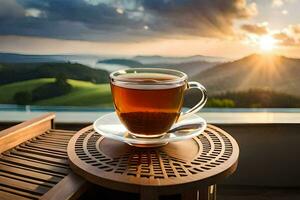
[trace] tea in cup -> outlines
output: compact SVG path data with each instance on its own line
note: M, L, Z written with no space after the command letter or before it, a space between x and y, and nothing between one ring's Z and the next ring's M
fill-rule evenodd
M187 75L180 71L168 69L152 68L131 68L133 69L120 70L110 74L110 82L113 99L116 112L120 120L133 136L138 137L150 138L163 136L171 127L178 120L198 111L203 107L207 99L205 88L198 82L187 82ZM185 90L190 89L191 88L196 88L200 90L202 94L202 98L198 104L186 112L181 112Z

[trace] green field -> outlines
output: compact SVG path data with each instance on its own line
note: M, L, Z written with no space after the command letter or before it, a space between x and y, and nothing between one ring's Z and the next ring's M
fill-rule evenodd
M89 82L74 80L68 80L68 83L72 85L72 89L71 92L65 95L44 100L38 101L33 103L34 105L55 106L89 106L110 107L112 106L112 102L109 84L96 84ZM56 80L52 78L47 78L43 79L38 79L32 80L13 83L0 86L0 104L13 104L15 103L13 98L16 93L22 91L26 91L30 92L41 85L49 83L52 83Z

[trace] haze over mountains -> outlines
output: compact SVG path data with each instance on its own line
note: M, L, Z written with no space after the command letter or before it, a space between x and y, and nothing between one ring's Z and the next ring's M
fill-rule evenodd
M183 62L184 60L181 61L184 63L176 63L173 61L169 60L164 63L155 62L149 63L144 63L137 61L129 59L107 59L105 60L98 61L98 62L95 66L95 68L99 68L104 69L108 71L113 71L118 69L129 68L127 67L141 68L145 67L146 69L147 67L154 68L163 68L174 69L179 70L185 72L188 76L192 76L199 73L200 72L205 70L218 64L220 64L220 62L214 62L200 61L202 60L196 61L187 61ZM177 60L179 59L174 59Z
M96 62L100 59L104 59L108 58L103 56L89 55L39 55L20 54L10 53L0 53L0 62L3 63L49 63L53 62L58 63L62 63L69 62L82 64L90 66L94 66Z
M177 69L185 72L190 76L199 73L199 72L216 65L226 60L226 58L205 56L199 55L183 57L175 57L153 56L145 56L123 57L109 57L93 55L28 55L18 54L4 53L0 53L0 63L10 63L21 64L23 63L27 64L31 63L35 64L40 63L65 63L67 62L83 64L93 68L105 70L111 72L120 69L131 67L147 67L168 68Z
M228 59L220 57L215 57L198 55L182 57L176 57L154 56L136 56L132 57L128 56L110 56L88 55L80 55L76 54L64 55L31 55L27 54L5 53L0 53L0 62L9 63L24 63L47 62L77 62L83 65L88 59L91 63L93 62L94 64L98 62L107 59L130 59L139 62L143 64L155 64L159 63L170 64L175 64L193 62L199 61L214 62L224 62L228 60Z
M208 92L211 94L221 93L227 91L243 91L252 88L262 88L294 95L300 96L300 59L288 58L283 56L271 55L265 55L253 54L238 60L218 65L208 69L192 77L195 80L197 80L207 87Z
M181 57L173 57L155 56L136 56L132 59L138 61L144 64L153 64L162 63L175 64L184 63L201 61L210 62L224 62L228 60L228 59L220 57L205 56L199 55L193 55L195 56Z
M220 63L221 58L208 57L202 56L178 57L146 56L139 56L128 58L112 58L108 59L103 57L78 55L42 55L27 55L0 53L0 61L5 68L0 69L2 79L7 79L16 80L18 76L22 81L29 78L21 78L22 74L28 76L29 65L32 70L39 68L39 72L45 71L51 71L60 68L59 72L70 71L72 67L72 63L80 63L89 59L96 63L91 67L98 69L105 70L109 72L120 68L137 67L159 67L177 69L185 72L189 75L191 80L195 80L200 82L207 87L209 94L217 94L228 91L244 91L249 89L258 88L267 89L294 95L300 96L300 59L296 59L273 55L265 55L253 54L237 60L229 62L224 62ZM75 72L73 73L82 74L82 70L91 71L90 65L81 65L80 73ZM47 70L42 70L43 66L47 66ZM68 66L63 64L71 61ZM54 67L54 63L61 63ZM76 71L78 67L74 67L73 70ZM47 77L44 72L42 77ZM85 80L82 76L79 80ZM69 68L64 70L65 66ZM2 81L3 84L8 81ZM40 67L33 67L38 65Z

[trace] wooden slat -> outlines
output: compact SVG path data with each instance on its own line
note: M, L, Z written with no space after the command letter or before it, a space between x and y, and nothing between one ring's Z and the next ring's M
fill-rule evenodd
M25 145L27 147L31 147L37 149L49 151L52 151L56 153L66 154L67 155L66 149L65 151L64 149L62 150L56 148L50 147L46 147L41 145L29 143L24 143L26 144L22 144Z
M50 165L49 163L37 162L36 160L36 162L29 159L20 158L16 156L4 156L0 158L0 160L4 162L13 163L21 166L30 167L34 169L37 169L42 171L46 171L63 175L67 175L68 174L70 170L68 169L53 165L53 164Z
M55 113L51 113L22 123L12 127L4 130L0 132L0 153L1 153L22 143L30 139L39 135L52 128L53 124L53 120L55 117Z
M33 162L31 163L43 164L56 167L67 169L69 169L69 167L68 166L64 164L56 163L50 161L44 160L36 159L32 157L23 157L22 155L18 155L11 153L7 152L9 153L2 154L6 156L4 157L0 158L1 161L2 158L6 159L4 158L14 158L19 159L19 162L23 160L26 161Z
M35 154L48 157L63 159L67 159L68 158L67 155L59 152L55 152L47 150L40 149L36 149L28 146L20 146L15 149L19 151L20 152L24 152L28 153Z
M66 134L62 132L54 132L50 130L54 130L52 129L49 130L40 136L48 137L61 138L71 138L74 134L74 132L77 132L75 131L74 130L72 135L71 132Z
M56 138L56 139L44 137L40 137L36 138L40 140L37 140L41 142L47 141L45 142L50 142L66 145L68 143L69 139L64 139Z
M14 179L6 177L0 176L0 185L8 187L12 189L25 191L29 192L33 194L42 195L47 192L50 188L48 187L43 186L36 184L29 183L27 182Z
M18 195L21 197L19 198L25 197L31 199L38 199L40 195L33 194L27 191L27 192L25 191L17 190L6 187L4 187L0 185L0 191L2 191L13 194ZM13 199L15 200L19 199L17 198Z
M41 135L39 138L42 140L57 141L67 142L66 143L69 141L71 137L61 137L54 135L55 136L47 135Z
M0 199L11 199L15 200L32 199L39 199L42 195L42 199L75 199L86 190L87 182L70 171L68 164L67 149L67 145L71 137L74 135L75 131L56 130L52 129L54 114L49 114L42 117L37 118L0 132Z
M43 136L39 136L35 138L39 140L37 141L46 141L58 143L63 144L67 144L70 138L65 139L64 137L64 139L60 138L47 137Z
M39 143L42 144L42 143L44 144L53 145L65 147L67 146L67 143L58 141L44 140L36 138L38 139L31 142L35 143Z
M33 197L31 198L27 197L29 198L22 196L18 195L4 191L1 191L1 186L0 189L0 194L1 200L22 200L37 199Z
M37 140L33 141L32 142L32 143L43 144L41 145L57 147L64 149L67 147L67 144L54 142L50 141L48 141L44 140L46 141Z
M47 162L68 167L68 161L65 157L65 159L60 158L56 158L44 155L37 154L33 153L29 153L15 150L13 150L9 153L12 155L15 155L24 157L40 161Z
M52 133L65 134L67 135L68 134L72 136L74 135L74 131L73 130L69 130L57 129L52 129L48 131L50 132L48 133Z
M42 186L48 187L52 187L57 183L51 183L44 181L37 180L32 178L29 178L24 176L16 175L4 172L0 172L0 176L9 178L17 180L26 182L39 185Z
M67 134L67 135L63 133L56 132L52 132L48 131L46 133L41 135L41 136L45 137L60 138L64 139L65 138L69 139L74 135L72 134ZM75 134L75 131L74 132Z
M52 145L41 143L33 142L29 145L32 146L34 146L40 148L55 149L55 150L65 152L65 149L67 148L63 147L54 145Z
M28 170L30 169L19 168L7 165L1 164L0 165L0 171L16 175L42 181L51 183L55 184L59 182L62 178L61 178L51 175L39 172Z
M56 185L49 191L40 198L40 200L56 200L69 199L69 200L73 199L77 199L80 195L81 194L87 190L88 186L88 182L83 179L72 172Z
M52 172L46 171L42 169L37 169L33 168L30 166L22 166L18 163L11 163L0 161L0 165L2 166L5 165L3 166L8 166L14 168L26 170L39 173L46 174L44 175L49 175L54 177L61 178L61 179L65 177L64 176L63 174L59 174Z

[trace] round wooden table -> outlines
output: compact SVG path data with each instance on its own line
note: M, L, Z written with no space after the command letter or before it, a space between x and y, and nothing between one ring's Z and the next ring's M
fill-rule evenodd
M189 140L171 143L158 148L141 148L133 147L121 142L105 138L101 135L95 132L91 125L81 130L72 137L68 145L68 154L71 168L76 173L91 182L107 188L128 192L140 193L141 200L157 200L160 195L181 194L181 199L215 199L216 188L215 184L231 174L236 170L238 161L239 149L237 142L226 132L209 124L205 131L195 138Z

